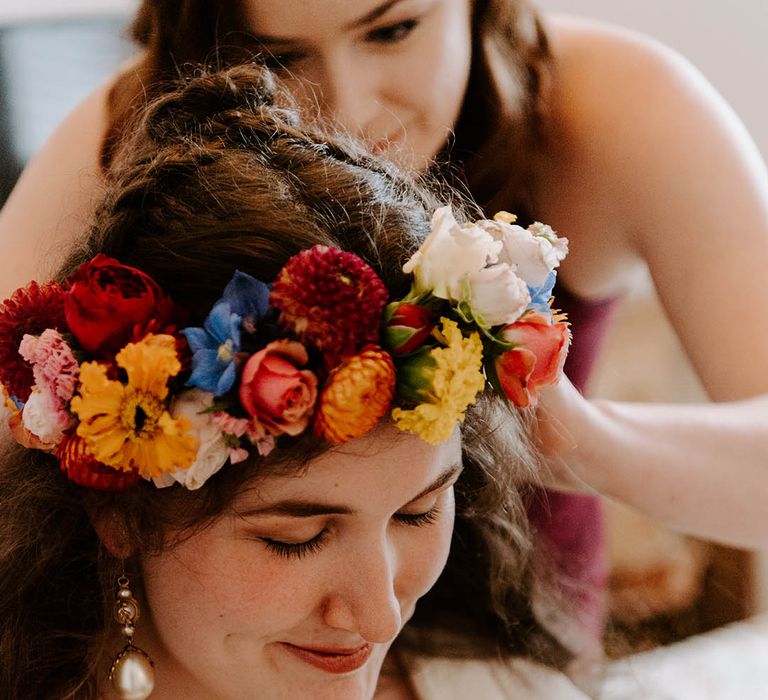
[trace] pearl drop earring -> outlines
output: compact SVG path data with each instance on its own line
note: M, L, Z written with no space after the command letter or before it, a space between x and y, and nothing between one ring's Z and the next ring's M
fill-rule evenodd
M134 626L140 615L140 608L129 587L129 579L123 575L118 580L115 608L115 618L122 626L122 633L126 640L126 645L114 660L109 675L109 679L120 700L144 700L150 696L154 687L154 664L148 655L133 644Z

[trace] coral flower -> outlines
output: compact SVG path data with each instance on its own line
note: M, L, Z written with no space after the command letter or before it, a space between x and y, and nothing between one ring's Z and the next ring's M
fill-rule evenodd
M381 417L385 415L392 401L395 383L395 368L391 357L387 352L376 346L369 346L360 353L349 358L331 374L329 381L321 395L314 431L333 444L340 444L364 434L373 429Z
M64 316L64 297L65 291L55 280L40 286L33 280L25 287L16 290L11 297L0 304L0 381L5 387L10 395L23 402L28 399L34 382L32 368L19 354L18 349L25 334L40 335L47 327L61 330L66 328Z
M127 383L108 380L106 366L93 362L83 363L80 373L80 394L72 399L71 408L80 420L77 432L86 442L95 459L104 464L125 471L138 471L144 477L152 478L173 470L190 466L196 457L197 442L189 433L189 421L183 417L174 419L167 410L168 380L179 372L181 367L175 348L175 339L168 335L148 335L141 342L127 344L116 356L116 364L127 373Z
M446 440L451 436L457 421L463 421L467 407L474 402L477 394L484 389L485 379L481 371L483 347L479 334L475 331L465 338L455 321L442 317L442 338L445 342L445 347L435 347L427 355L413 360L422 364L421 368L409 368L408 375L412 377L421 371L421 389L415 389L424 400L413 409L408 410L397 408L393 410L392 416L399 429L417 434L428 443L436 445ZM410 387L410 392L413 396L414 387Z
M537 388L543 386L556 383L561 375L570 343L570 331L567 323L563 321L552 322L548 313L530 313L519 321L506 327L499 335L502 340L515 346L497 357L495 361L495 369L500 386L508 400L518 407L535 407L538 401Z
M387 289L373 269L357 256L339 249L317 245L292 257L283 268L274 284L270 300L271 304L281 312L280 321L283 326L292 330L302 339L311 343L325 354L330 367L340 360L355 353L361 345L377 342L383 311L388 295Z

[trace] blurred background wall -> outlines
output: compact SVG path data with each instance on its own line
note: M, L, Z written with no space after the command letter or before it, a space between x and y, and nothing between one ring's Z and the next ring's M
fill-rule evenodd
M764 158L768 158L768 53L765 45L768 34L768 1L761 0L534 0L538 6L550 11L589 17L624 26L649 35L676 49L694 63L726 98L743 120L760 148Z
M128 18L137 4L137 0L0 0L0 205L4 200L24 163L36 152L54 128L75 105L111 74L131 52L131 47L123 37Z

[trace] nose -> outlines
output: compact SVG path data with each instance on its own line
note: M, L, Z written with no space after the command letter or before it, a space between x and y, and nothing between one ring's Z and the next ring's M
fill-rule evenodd
M328 57L323 63L320 81L323 113L353 134L365 136L380 109L378 94L378 78L374 67L358 57L356 61L342 54Z
M384 545L377 552L368 548L362 556L356 556L344 574L336 574L331 590L323 602L323 620L328 626L358 634L370 643L388 643L399 633L402 625L400 605L396 592L396 567L393 554Z

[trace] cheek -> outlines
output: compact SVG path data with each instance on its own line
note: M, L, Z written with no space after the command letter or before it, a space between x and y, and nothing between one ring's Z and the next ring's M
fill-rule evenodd
M454 502L452 497L444 508L439 521L430 526L421 529L415 528L416 532L404 536L404 541L401 547L401 557L402 565L398 582L398 597L414 601L429 591L434 585L444 569L449 553L454 521Z
M307 587L299 584L296 576L286 575L291 567L264 552L259 544L245 541L206 553L200 547L186 552L164 554L146 561L143 568L146 599L159 636L167 641L188 636L201 638L206 643L244 634L251 638L262 637L266 640L295 625L312 605L312 601L305 600Z

